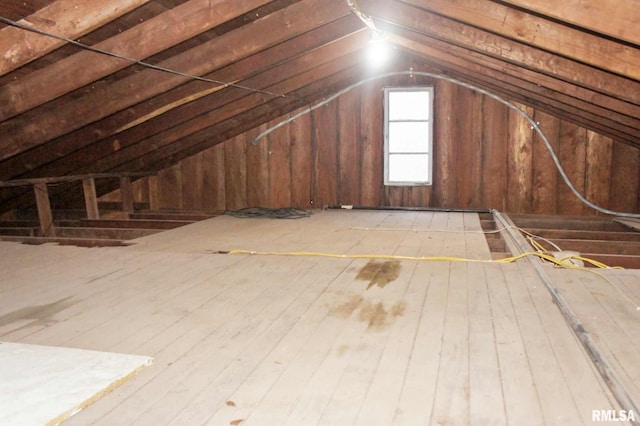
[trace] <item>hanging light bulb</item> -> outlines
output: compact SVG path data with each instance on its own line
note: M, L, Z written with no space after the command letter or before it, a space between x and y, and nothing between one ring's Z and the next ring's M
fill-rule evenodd
M391 47L381 32L373 31L372 33L372 37L367 48L367 58L370 66L377 68L384 66L389 61L391 54Z

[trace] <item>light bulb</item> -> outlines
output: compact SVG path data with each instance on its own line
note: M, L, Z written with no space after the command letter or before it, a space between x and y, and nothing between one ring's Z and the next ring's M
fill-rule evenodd
M369 44L367 51L367 58L370 66L378 68L384 65L389 59L391 53L391 49L389 45L383 37L375 33Z

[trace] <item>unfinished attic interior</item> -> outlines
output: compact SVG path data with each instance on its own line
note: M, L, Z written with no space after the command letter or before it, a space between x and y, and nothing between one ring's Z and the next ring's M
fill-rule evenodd
M0 3L0 424L15 425L495 425L640 424L640 78L640 11L636 0L222 0L32 0Z

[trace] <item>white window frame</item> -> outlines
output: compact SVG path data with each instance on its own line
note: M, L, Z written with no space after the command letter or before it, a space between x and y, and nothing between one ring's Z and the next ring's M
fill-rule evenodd
M434 90L433 86L417 86L415 87L388 87L384 89L384 184L387 186L423 186L432 185L433 153L433 106ZM428 105L424 106L428 108L428 113L426 119L391 119L390 115L389 94L395 92L417 92L428 92ZM419 150L395 152L390 152L390 123L394 122L413 123L419 123L426 124L426 136L425 145ZM392 180L390 177L390 157L395 155L415 155L426 156L424 165L427 169L426 178L417 180Z

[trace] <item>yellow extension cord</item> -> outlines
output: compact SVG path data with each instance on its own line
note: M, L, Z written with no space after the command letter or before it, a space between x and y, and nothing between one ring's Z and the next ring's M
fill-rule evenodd
M506 258L493 260L481 259L474 259L446 256L413 256L370 254L344 254L317 252L301 251L284 252L268 251L255 251L239 249L234 249L229 251L219 252L218 253L235 255L234 254L273 256L291 256L314 257L336 258L351 259L384 259L397 260L430 261L465 262L480 263L512 263L518 260L531 256L537 257L547 261L559 267L568 269L585 271L596 275L605 280L623 296L628 301L633 305L636 311L640 311L640 305L623 292L614 282L604 275L596 271L583 267L577 266L569 261L573 259L589 263L597 268L604 269L623 269L619 267L613 268L595 260L579 256L572 255L559 259L542 252L527 252L514 256ZM544 250L539 244L534 242L534 247Z

